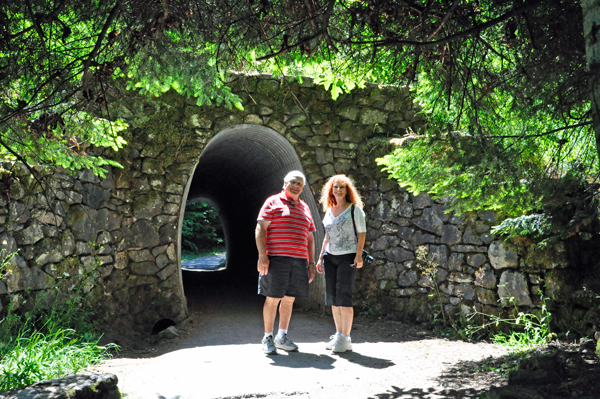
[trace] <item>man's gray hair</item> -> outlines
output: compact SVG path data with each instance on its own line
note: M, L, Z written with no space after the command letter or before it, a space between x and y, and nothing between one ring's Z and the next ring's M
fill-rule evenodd
M297 171L290 171L284 178L284 182L288 182L294 179L300 179L302 180L303 184L306 184L306 180L305 176L302 172L295 170Z

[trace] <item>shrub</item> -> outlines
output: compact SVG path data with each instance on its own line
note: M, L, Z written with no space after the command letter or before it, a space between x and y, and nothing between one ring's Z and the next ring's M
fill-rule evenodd
M199 252L203 249L212 248L221 245L224 241L224 237L219 216L215 208L208 204L203 202L194 202L186 206L182 229L182 245L183 249L188 251Z

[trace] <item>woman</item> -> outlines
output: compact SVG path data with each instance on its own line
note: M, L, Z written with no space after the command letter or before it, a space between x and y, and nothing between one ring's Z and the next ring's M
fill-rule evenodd
M362 251L365 243L366 231L365 215L362 209L363 203L352 181L346 175L335 175L330 178L322 189L320 202L325 212L323 222L325 229L325 236L322 248L316 268L319 273L325 272L326 286L326 305L331 305L333 317L336 329L336 333L326 347L334 352L344 352L352 349L350 334L353 321L353 304L352 297L357 270L363 266ZM354 212L354 227L352 216Z

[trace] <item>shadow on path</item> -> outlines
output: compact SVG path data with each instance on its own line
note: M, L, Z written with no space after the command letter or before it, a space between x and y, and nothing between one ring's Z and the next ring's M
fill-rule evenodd
M321 354L307 353L297 352L286 355L277 355L269 357L271 365L275 366L293 368L314 368L322 370L329 370L334 368L334 363L337 361L332 356Z
M238 279L226 272L205 273L183 272L184 287L192 322L179 326L180 336L174 340L162 342L148 353L121 355L97 369L117 374L120 388L130 399L259 398L272 399L291 396L295 399L327 399L339 397L358 398L466 398L477 397L473 385L454 386L439 378L449 366L463 360L477 361L485 358L495 352L490 346L454 342L432 337L417 327L398 322L356 317L353 338L354 351L340 354L335 354L325 349L325 344L335 329L331 316L295 309L288 334L299 346L299 351L268 356L263 353L260 343L264 329L262 318L263 297L256 294L256 280ZM457 388L453 393L440 394L442 389Z
M483 394L488 390L462 389L443 390L431 388L427 389L411 388L402 388L395 386L391 386L389 390L383 393L376 394L367 398L370 399L394 399L398 398L407 399L411 398L418 399L446 398L449 399L465 399L469 398L478 399L484 397Z
M350 362L360 366L365 367L376 369L384 369L395 365L395 363L387 359L379 358L363 355L354 351L337 354L339 356L347 360Z

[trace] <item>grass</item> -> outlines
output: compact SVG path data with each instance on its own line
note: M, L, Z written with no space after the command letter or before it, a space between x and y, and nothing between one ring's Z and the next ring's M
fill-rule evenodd
M212 248L200 251L199 252L193 251L182 250L181 257L182 262L193 260L198 258L206 256L215 255L226 252L226 246L218 246Z
M86 300L89 290L85 288L95 279L94 270L85 273L58 279L53 287L42 291L28 291L15 295L3 312L3 316L0 320L0 391L21 389L38 381L60 378L77 372L110 357L112 351L118 349L117 345L98 346L100 338L99 327L103 319L94 312L95 308ZM0 252L0 271L4 270L14 253L7 256Z
M73 330L67 329L58 329L52 332L45 334L39 331L26 330L21 332L17 338L3 347L0 351L0 391L7 390L16 390L42 380L59 378L69 374L74 374L90 365L97 364L110 356L110 350L115 348L115 345L104 346L98 346L98 339L86 340L81 337Z
M532 350L549 343L556 335L551 332L550 323L551 315L547 308L545 298L540 294L542 302L541 313L538 315L531 313L518 312L516 318L512 319L497 319L512 326L510 333L497 333L492 336L492 341L497 345L508 350L509 353L518 354L524 354Z

